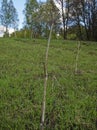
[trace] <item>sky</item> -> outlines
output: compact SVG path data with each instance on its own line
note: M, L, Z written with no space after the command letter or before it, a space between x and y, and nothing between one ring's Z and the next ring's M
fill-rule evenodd
M13 0L15 8L17 9L19 20L19 29L22 28L24 17L23 13L25 1L27 0L19 0L21 1L17 0Z

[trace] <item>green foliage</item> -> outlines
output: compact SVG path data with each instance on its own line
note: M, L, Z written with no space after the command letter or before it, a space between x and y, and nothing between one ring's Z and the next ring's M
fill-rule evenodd
M6 0L2 0L1 4L0 13L0 20L1 26L2 24L5 28L6 26L5 36L7 37L6 33L7 35L8 33L8 28L11 27L15 29L19 28L18 27L18 23L19 19L18 21L18 15L15 7L14 6L13 1L11 0L10 1Z
M53 1L47 1L44 5L43 3L39 3L35 0L34 1L32 0L27 0L26 5L25 3L25 8L24 12L25 16L25 21L24 25L30 30L32 31L32 37L35 38L44 37L48 37L49 32L52 22L54 23L54 27L53 29L54 33L59 32L60 20L59 21L60 16L59 11L56 7Z
M15 32L17 28L18 30L18 21L19 23L18 14L16 8L15 8L12 0L10 0L9 3L9 9L10 13L11 25L10 25L13 29L14 27Z
M11 34L11 37L15 37L15 33L16 35L16 37L21 38L31 38L31 31L27 29L21 29L21 30L14 32Z
M5 32L3 36L3 37L8 38L9 37L9 33L7 32Z
M36 15L37 17L36 13L38 9L38 5L39 7L37 0L27 0L25 4L24 15L25 13L25 24L24 22L25 26L27 26L32 32L33 30L33 35L34 33L33 38L34 36L37 32L40 27L40 24L38 23L39 17L37 20ZM31 37L32 39L32 34Z
M77 38L76 34L68 34L67 39L72 40L76 40Z
M45 130L96 130L97 113L96 109L97 98L96 100L97 94L97 43L91 43L87 42L87 44L82 42L78 65L78 73L76 74L74 73L75 67L75 59L77 52L77 45L76 41L51 40L49 56L48 67L48 83L47 90L46 111ZM46 42L48 41L39 39L33 40L29 40L22 38L24 39L0 39L0 98L1 102L0 103L0 130L38 130L40 127L41 110L41 106L43 94L44 72L44 66L43 66L45 58Z
M0 13L0 20L1 24L5 26L6 27L8 27L10 23L11 20L10 17L11 19L10 14L8 2L7 0L2 0L1 4Z

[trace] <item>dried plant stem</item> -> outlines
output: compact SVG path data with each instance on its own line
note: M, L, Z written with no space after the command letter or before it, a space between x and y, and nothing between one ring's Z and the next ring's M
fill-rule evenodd
M78 65L79 55L81 43L82 42L78 41L77 53L76 58L75 71L76 74L78 71Z
M51 38L52 31L53 27L53 23L52 23L49 36L48 41L46 52L45 62L44 67L44 73L45 77L44 82L44 86L43 99L42 109L42 113L41 124L40 123L41 130L44 130L45 114L46 108L46 92L47 86L48 74L48 70L47 72L48 66L48 55L49 49Z

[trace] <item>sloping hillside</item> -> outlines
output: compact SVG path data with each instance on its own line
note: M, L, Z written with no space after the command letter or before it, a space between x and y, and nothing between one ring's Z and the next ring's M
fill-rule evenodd
M79 50L79 54L77 62L77 72L75 73L76 60L76 56L78 53L78 44L76 41L72 41L52 40L50 46L49 56L48 63L48 72L49 76L47 90L46 107L46 111L45 130L96 130L97 116L97 83L97 43L91 43L93 42L85 43L81 43ZM15 39L0 39L0 102L0 130L39 130L40 124L41 112L41 108L43 96L44 74L44 64L46 47L47 43L46 40L39 40L33 41L35 40Z

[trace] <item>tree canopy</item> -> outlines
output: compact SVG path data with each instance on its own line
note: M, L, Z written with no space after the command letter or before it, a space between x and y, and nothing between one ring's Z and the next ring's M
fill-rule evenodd
M4 33L8 34L8 28L11 27L15 29L18 27L18 23L19 19L18 21L18 16L16 8L15 8L12 0L7 1L9 0L2 0L1 4L0 13L0 21L3 26L6 27L6 32Z

